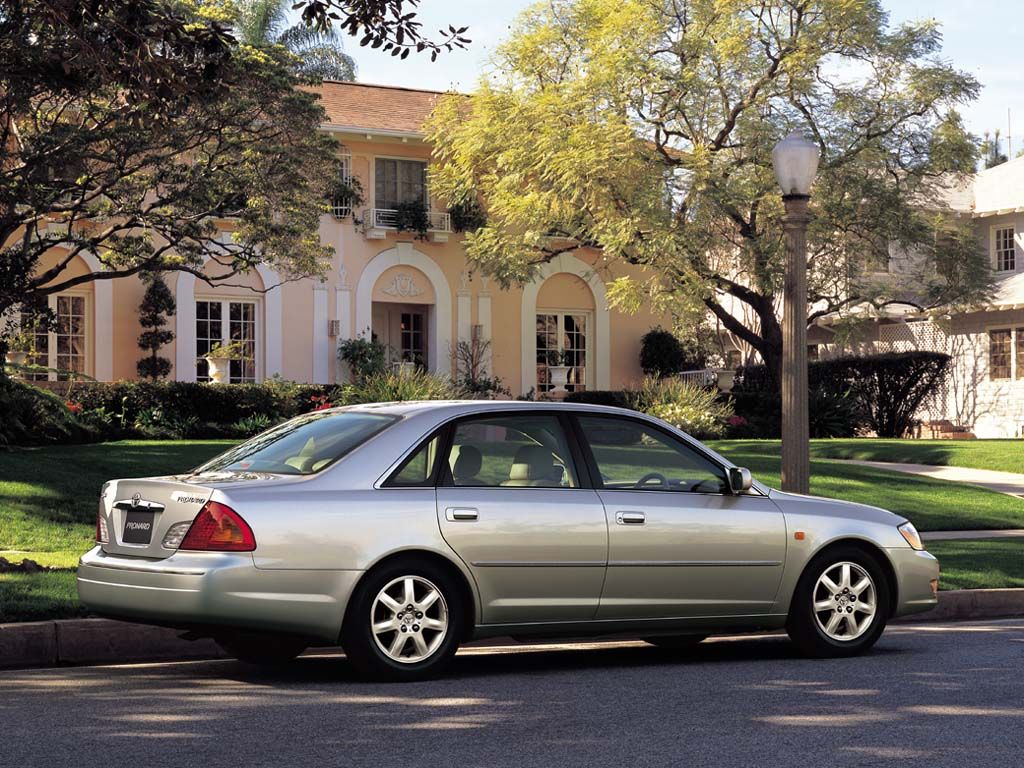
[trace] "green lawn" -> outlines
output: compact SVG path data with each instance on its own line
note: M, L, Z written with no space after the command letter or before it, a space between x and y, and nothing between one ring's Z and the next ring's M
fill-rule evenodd
M811 461L811 493L882 507L908 518L922 531L1016 528L1024 527L1024 499L998 493L979 487L819 459ZM712 441L710 445L735 463L749 468L757 479L773 487L780 486L778 441L743 440L739 441Z
M230 441L129 441L105 444L0 451L0 555L15 561L25 557L62 569L39 574L0 574L0 622L78 615L73 570L81 553L92 547L98 491L103 482L112 478L176 473L193 467L230 446ZM812 492L885 507L910 518L923 530L1024 527L1024 500L976 488L816 459L812 464ZM1014 568L1013 546L1024 547L1020 542L972 542L961 551L950 549L944 567L944 585L997 586L1019 577L1024 567ZM717 441L713 446L738 464L749 467L758 479L777 487L780 477L777 441ZM988 559L991 552L997 553L998 567L989 567ZM931 547L938 554L946 544L937 543ZM869 444L877 441L824 441ZM1000 441L1015 446L1016 441Z
M1024 588L1024 541L1017 539L984 540L952 540L927 543L927 549L939 559L941 568L940 587L945 590L991 588Z
M956 440L910 440L863 438L846 439L811 440L811 456L817 458L854 459L861 460L963 467L1020 473L1024 474L1024 439ZM734 442L765 446L770 450L778 452L779 441L753 441L736 441Z

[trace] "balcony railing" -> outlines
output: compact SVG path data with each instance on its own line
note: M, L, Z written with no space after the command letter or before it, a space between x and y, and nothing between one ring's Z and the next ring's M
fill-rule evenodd
M373 237L375 231L397 230L399 212L395 209L378 208L364 209L363 222L364 230L368 237ZM427 231L435 235L445 236L452 231L451 228L450 213L437 211L427 211L428 226Z

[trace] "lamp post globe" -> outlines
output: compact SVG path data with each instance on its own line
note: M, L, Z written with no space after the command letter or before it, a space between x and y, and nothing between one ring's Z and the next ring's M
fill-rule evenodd
M775 175L781 189L785 208L783 220L786 252L784 284L783 320L782 401L782 487L785 492L809 493L809 426L807 372L807 257L806 234L810 218L808 207L810 192L819 164L819 147L799 132L792 132L774 147L772 157Z

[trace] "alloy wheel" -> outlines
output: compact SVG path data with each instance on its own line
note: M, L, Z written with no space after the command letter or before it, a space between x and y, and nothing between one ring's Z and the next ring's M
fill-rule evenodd
M877 611L876 587L869 573L858 563L844 561L828 566L818 579L812 594L814 616L821 631L830 639L841 642L849 642L863 635L873 623Z
M406 575L392 580L380 590L373 602L370 613L371 631L378 648L389 658L397 662L410 664L423 661L433 655L443 643L449 628L449 611L443 594L433 583L421 576Z

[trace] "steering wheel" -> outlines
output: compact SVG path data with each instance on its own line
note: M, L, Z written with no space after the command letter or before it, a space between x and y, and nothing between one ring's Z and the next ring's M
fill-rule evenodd
M641 488L649 483L649 481L656 480L663 487L668 487L668 481L666 477L660 473L656 472L649 472L639 479L635 485L636 488Z

